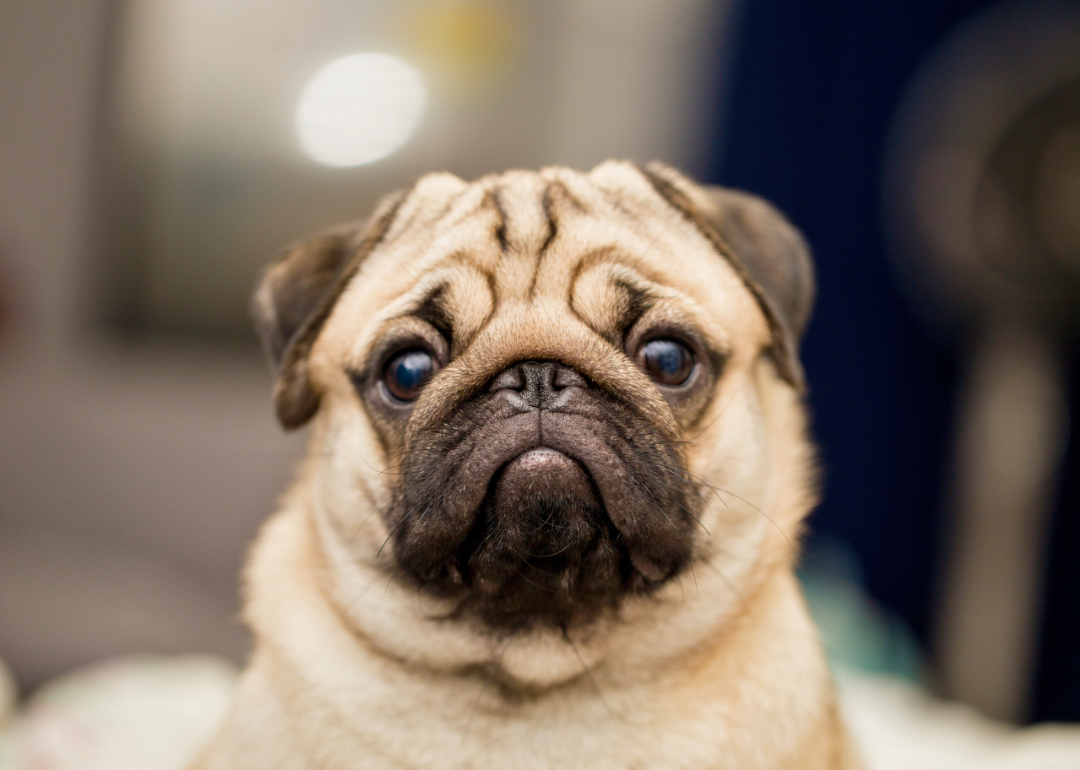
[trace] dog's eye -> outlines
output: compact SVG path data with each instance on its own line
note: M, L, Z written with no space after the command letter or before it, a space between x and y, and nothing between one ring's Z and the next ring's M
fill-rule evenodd
M435 371L435 362L432 356L424 350L413 349L400 352L390 360L385 370L384 379L388 391L396 400L408 402L416 399Z
M660 384L671 386L677 386L686 382L692 372L694 363L693 354L680 342L669 339L656 339L645 344L638 353L638 361L653 380Z

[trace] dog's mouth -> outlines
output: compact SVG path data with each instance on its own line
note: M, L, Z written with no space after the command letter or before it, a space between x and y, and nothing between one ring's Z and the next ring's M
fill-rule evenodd
M474 525L457 556L458 564L465 564L474 592L461 608L479 611L485 622L499 627L526 625L540 621L562 625L598 611L615 596L621 584L630 576L617 546L618 534L607 516L600 495L586 469L571 457L547 447L538 447L521 454L496 473Z
M674 448L649 423L612 398L579 381L570 392L547 398L521 398L521 389L495 388L467 402L447 422L426 433L407 454L401 483L391 514L395 555L400 567L425 590L456 600L455 616L477 618L489 627L512 631L546 624L564 628L586 622L617 608L626 595L651 593L685 567L692 550L694 516L690 510L691 493Z

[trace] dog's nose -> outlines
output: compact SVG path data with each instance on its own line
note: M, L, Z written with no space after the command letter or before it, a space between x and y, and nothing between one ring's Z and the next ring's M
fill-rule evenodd
M555 362L530 360L515 363L495 376L491 382L490 391L494 393L500 393L521 408L549 410L562 406L575 390L588 388L588 383L582 375L570 367Z

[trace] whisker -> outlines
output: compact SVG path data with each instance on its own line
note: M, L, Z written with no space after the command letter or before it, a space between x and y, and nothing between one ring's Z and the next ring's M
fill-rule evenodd
M363 528L378 511L377 507L373 506L373 510L369 514L354 530L349 539L350 542L355 543L356 539Z
M673 468L661 465L674 473L681 473L693 479L698 483L710 489L725 506L728 507L727 503L720 494L721 492L732 496L749 506L761 515L772 524L775 529L781 534L790 545L791 541L787 534L779 526L773 519L760 508L743 497L729 490L713 486L699 477L682 468Z
M694 514L691 510L677 500L671 501L676 505L685 513L689 516L711 537L711 532L703 523L698 516ZM660 482L677 491L683 491L684 487L680 485L677 486L668 481L661 479ZM671 471L667 466L657 465L656 467L666 470ZM700 494L695 491L699 498L705 500Z
M383 550L394 534L405 522L408 517L407 513L406 515L402 516L398 522L389 532L386 538L380 546L376 554L376 559L380 556Z
M535 587L546 592L558 595L561 592L539 584L531 580L518 568L515 571L518 576ZM526 561L522 563L547 577L552 578L555 577L537 568L533 565Z

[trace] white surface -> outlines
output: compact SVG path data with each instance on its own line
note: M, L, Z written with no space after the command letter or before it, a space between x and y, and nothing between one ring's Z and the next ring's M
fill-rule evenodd
M1026 729L1018 729L983 717L970 707L935 699L911 684L894 678L845 672L838 676L843 714L871 770L1077 770L1080 766L1080 726L1044 725Z
M235 668L216 658L191 656L172 658L137 657L90 667L57 680L38 692L6 733L0 731L0 770L183 770L217 730L228 708L235 681Z
M5 732L0 726L0 770L182 770L213 735L228 706L235 679L235 668L219 659L193 656L168 658L142 656L96 665L59 679L39 691ZM1044 726L1020 731L986 719L967 707L938 701L909 683L887 677L843 672L839 676L843 712L871 770L1075 770L1080 767L1080 727Z

